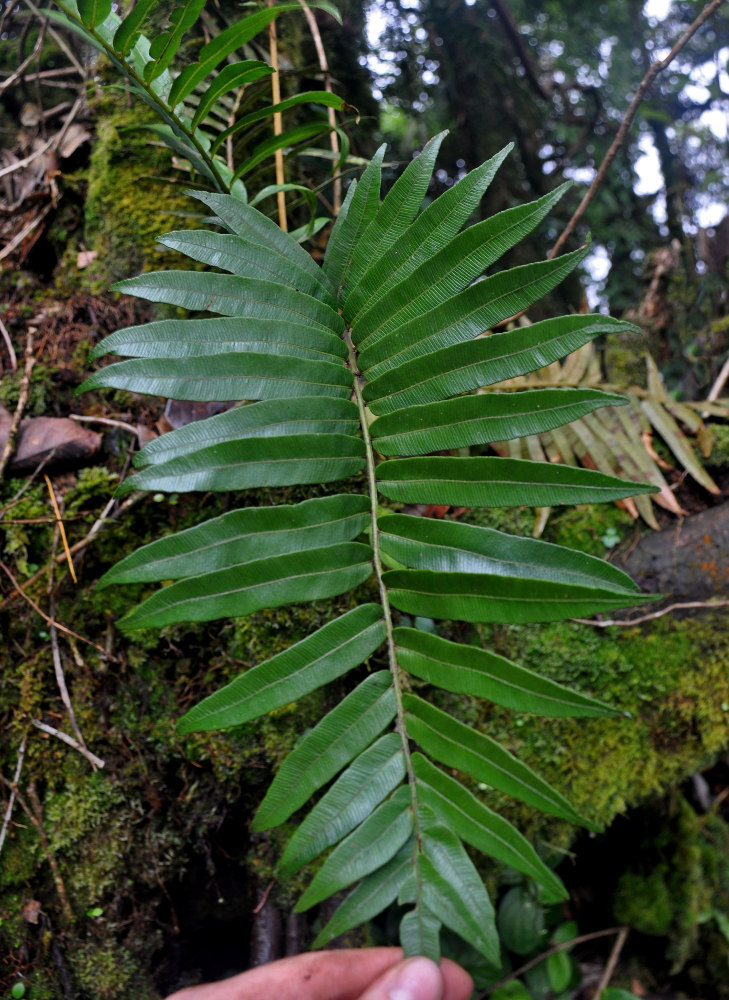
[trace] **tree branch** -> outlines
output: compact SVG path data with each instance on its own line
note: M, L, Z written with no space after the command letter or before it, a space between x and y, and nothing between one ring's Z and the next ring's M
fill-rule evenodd
M641 81L621 123L615 138L603 160L588 190L571 218L550 252L549 259L555 258L575 229L602 183L615 157L625 141L638 109L653 82L660 72L667 68L676 56L711 15L720 7L724 0L712 0L676 42L666 57L653 63Z

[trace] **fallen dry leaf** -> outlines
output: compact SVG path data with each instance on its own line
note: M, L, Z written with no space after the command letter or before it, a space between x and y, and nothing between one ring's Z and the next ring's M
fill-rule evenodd
M91 251L83 250L78 252L77 257L77 268L82 269L89 266L94 261L98 255L98 251Z

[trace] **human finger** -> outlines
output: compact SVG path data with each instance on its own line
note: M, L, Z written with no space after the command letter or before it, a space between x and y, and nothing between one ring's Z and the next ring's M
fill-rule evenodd
M280 1000L358 1000L371 983L402 959L401 948L342 949L308 953L266 964L220 982L185 988L169 996L166 1000L258 1000L266 995Z

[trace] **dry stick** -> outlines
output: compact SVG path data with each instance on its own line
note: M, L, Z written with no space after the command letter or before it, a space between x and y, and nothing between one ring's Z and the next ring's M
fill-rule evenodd
M76 585L78 582L68 543L64 525L59 507L51 481L46 473L44 477L49 493L54 511L62 542L64 551L72 578Z
M29 721L38 729L48 734L56 737L83 755L92 765L95 769L105 767L105 762L90 751L83 745L67 734L39 720L33 718Z
M603 990L608 986L613 974L620 954L624 945L628 932L628 927L622 927L617 939L614 944L605 969L597 986L593 995L593 1000L600 1000Z
M271 66L274 71L271 78L273 104L278 105L281 101L276 28L275 19L269 23L269 47ZM288 231L287 226L285 192L280 190L277 194L277 200L279 220L279 226L284 232ZM285 183L283 152L281 148L276 148L275 153L275 173L277 186ZM273 124L274 136L282 135L282 116L280 112L275 112L273 116ZM273 7L273 0L268 0L269 7Z
M8 432L7 439L0 460L0 481L3 476L6 467L15 447L15 440L23 412L29 396L30 378L35 362L33 351L33 327L29 327L26 338L25 361L25 367L20 389L18 401Z
M612 162L625 141L638 109L652 83L659 73L666 69L695 33L725 0L712 0L677 41L665 58L652 63L639 85L618 130L615 138L603 160L588 190L550 252L549 259L554 258L572 233L601 185Z
M42 809L33 781L28 785L28 795L32 808L31 812L18 792L18 800L31 821L36 828L42 847L52 871L56 888L62 904L65 916L69 922L73 922L73 912L70 906L65 888L56 859L51 851L42 822L43 818Z
M304 12L316 50L323 77L325 90L329 93L333 93L326 54L316 19L313 13L305 0L298 0ZM335 158L335 165L338 160L340 152L339 139L336 129L336 117L334 108L330 106L327 110L328 120L331 128L330 135L330 145ZM333 202L332 207L334 215L338 215L341 208L342 183L341 174L338 170L333 180Z
M600 628L604 628L616 626L627 627L657 619L675 610L692 609L698 608L703 609L711 609L729 606L729 600L712 600L703 602L699 601L678 603L672 604L660 610L643 615L635 618L623 620L607 620L576 618L569 619L576 623L589 625Z
M497 982L488 987L478 995L477 1000L483 1000L499 988L528 971L552 955L577 945L611 935L621 935L628 930L623 927L612 927L604 930L588 933L558 944L554 946L527 962L518 969L514 970Z
M43 34L41 31L31 52L18 67L15 72L12 73L0 83L0 93L2 93L22 77L25 69L32 63L36 56L41 50L43 46Z
M62 36L49 24L48 32L74 66L83 79L86 79L86 71L71 49L66 43ZM42 11L37 8L32 2L32 0L24 0L25 4L33 14L42 19L46 19Z
M17 792L17 787L22 769L26 747L26 737L24 736L21 742L18 753L18 758L14 775L11 785L10 797L6 809L2 827L0 830L0 853L1 851L8 831Z
M0 318L0 332L7 347L10 359L11 371L17 371L17 359L13 345L5 325Z
M27 224L7 243L0 253L0 260L9 256L22 244L25 239L40 223L45 217L53 206L50 202Z
M77 722L65 680L56 627L54 623L50 628L51 647L56 679L60 694L79 744L79 749L83 752L88 753L85 742ZM55 608L51 603L51 610L53 615ZM94 757L93 753L89 758ZM98 761L98 757L93 759Z
M69 419L78 422L94 423L116 427L123 429L135 436L138 436L138 429L131 424L111 418L73 414L69 414Z
M147 495L141 491L133 494L119 506L113 517L108 517L109 513L116 502L114 497L107 504L102 513L85 537L70 547L71 554L75 555L86 547L99 532L107 520L111 521L115 520L123 513ZM55 557L25 581L25 587L29 588L51 569L52 563L66 560L65 552ZM0 610L13 599L14 594L0 601ZM26 596L25 591L17 587L17 595Z
M73 631L64 625L50 618L24 590L20 586L12 573L4 563L0 560L0 567L8 577L17 593L24 598L39 615L50 625L54 625L61 631L91 646L105 656L110 656L103 647ZM118 662L116 656L111 658Z

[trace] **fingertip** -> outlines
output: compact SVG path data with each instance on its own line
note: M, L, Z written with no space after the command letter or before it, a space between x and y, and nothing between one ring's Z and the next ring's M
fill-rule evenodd
M474 992L474 982L469 973L454 961L444 958L441 962L441 971L444 983L443 1000L468 1000Z

